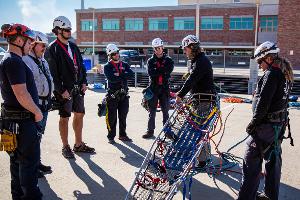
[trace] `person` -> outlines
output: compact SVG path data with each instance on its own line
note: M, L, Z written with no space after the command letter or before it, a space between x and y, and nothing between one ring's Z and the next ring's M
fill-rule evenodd
M174 68L174 63L172 59L164 53L163 48L163 42L160 38L156 38L152 41L152 45L154 52L151 58L148 59L147 64L148 70L148 74L150 78L148 89L152 91L153 95L151 99L148 100L149 114L147 131L142 137L146 139L154 136L155 124L155 120L158 101L162 111L163 115L163 124L165 124L169 118L170 100L170 96L169 81L172 72Z
M279 56L280 49L272 42L266 41L257 47L252 58L255 59L259 66L264 72L263 76L259 79L252 103L253 113L252 119L246 128L246 132L251 136L248 142L243 162L243 178L238 197L239 200L269 199L274 200L278 199L281 171L282 160L281 157L281 149L280 145L285 131L285 126L287 119L287 114L288 98L293 80L293 71L289 61ZM265 178L264 193L257 193L260 182L260 173L262 169L262 163L265 159Z
M26 65L30 68L32 72L34 77L35 83L37 87L39 99L39 107L43 114L43 119L39 124L41 129L40 132L40 138L44 134L49 110L51 106L51 95L53 91L54 86L52 77L50 73L49 67L47 62L44 58L44 53L46 48L48 44L48 39L46 35L38 31L35 31L36 38L32 45L31 52L30 50L29 55L26 55L22 58ZM39 169L39 177L43 177L43 173L49 173L52 171L51 166L47 166L42 163L40 158Z
M11 187L12 200L22 199L27 200L38 200L42 199L42 194L39 190L37 172L40 155L40 147L37 123L43 119L42 113L38 106L38 95L33 75L31 71L22 60L22 56L26 55L30 52L31 44L35 38L34 32L26 26L21 24L4 24L1 28L1 35L8 41L8 50L0 63L0 82L1 94L4 102L1 107L2 129L10 132L15 135L17 143L15 146L16 150L9 150L8 153L10 157Z
M62 149L62 154L65 158L70 159L74 158L74 154L69 146L68 137L68 123L72 112L74 113L73 122L73 127L75 134L75 143L73 148L73 152L94 153L95 149L86 145L83 141L82 137L83 119L85 113L84 100L84 95L87 89L86 70L83 64L83 60L78 47L74 43L70 42L72 28L69 19L64 16L60 16L54 19L52 32L57 36L56 40L52 42L49 46L47 55L50 71L53 78L55 94L57 95L57 99L61 99L61 107L59 110L60 119L59 124L59 130L63 146Z
M200 46L200 41L196 36L192 35L188 35L182 40L182 44L181 48L184 50L187 57L191 62L191 72L187 78L184 84L180 90L176 95L176 103L180 103L185 95L189 92L193 95L194 105L199 115L204 116L208 116L211 108L211 102L216 100L215 97L216 93L213 80L213 71L211 63L202 50ZM204 151L201 152L198 158L198 167L204 167L207 163L210 151L209 143L205 143L204 147Z
M114 139L116 134L117 113L119 120L119 140L127 142L133 142L127 135L126 130L126 120L129 109L129 105L128 86L127 81L135 75L127 63L120 60L119 49L115 44L108 44L106 48L106 52L108 56L109 60L104 66L104 73L108 83L106 99L107 103L106 121L107 125L108 133L107 137L110 144L114 144L116 143Z

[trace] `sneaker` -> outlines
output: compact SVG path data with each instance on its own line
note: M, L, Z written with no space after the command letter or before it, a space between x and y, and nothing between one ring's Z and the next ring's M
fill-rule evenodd
M38 169L44 173L48 173L52 172L52 170L51 166L47 166L42 164L43 163L40 163Z
M124 142L132 142L132 138L131 140L128 136L120 136L119 139L120 140Z
M267 195L261 192L257 192L256 196L256 200L272 200L270 198L266 196Z
M154 135L154 131L147 131L142 137L142 138L147 139L152 138Z
M86 145L86 144L82 142L80 146L76 147L75 143L73 149L74 152L91 153L94 153L95 151L95 149Z
M116 143L114 139L109 139L108 143L111 144L115 144Z
M74 154L71 149L69 145L66 145L66 146L62 148L62 154L65 158L70 159L76 158L74 156Z

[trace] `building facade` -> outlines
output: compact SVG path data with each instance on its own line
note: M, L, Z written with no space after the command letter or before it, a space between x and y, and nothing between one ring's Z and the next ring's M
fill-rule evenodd
M240 58L234 58L236 55L243 58L241 64L248 65L248 61L256 44L259 44L267 40L275 42L278 42L278 38L284 42L285 36L278 35L278 29L284 25L279 26L281 19L284 24L285 18L278 15L281 5L276 1L267 0L259 2L255 0L242 0L238 1L222 0L208 0L202 1L199 5L199 20L196 19L196 7L197 0L179 0L177 6L142 7L128 8L82 9L76 10L77 36L77 43L80 45L89 45L93 44L93 31L94 33L94 44L101 46L105 45L109 43L114 43L125 46L146 46L150 44L153 38L160 37L170 48L168 52L171 56L176 55L180 59L178 55L183 53L174 47L179 45L183 37L189 34L196 34L196 28L199 27L199 35L202 46L207 50L209 55L215 56L215 63L223 63L223 56L232 57L231 60L236 60L237 65ZM300 65L296 59L294 64ZM285 12L283 7L281 12ZM258 23L256 25L256 19L258 19ZM257 28L257 38L255 33ZM147 53L144 48L145 55ZM148 53L152 53L150 49Z

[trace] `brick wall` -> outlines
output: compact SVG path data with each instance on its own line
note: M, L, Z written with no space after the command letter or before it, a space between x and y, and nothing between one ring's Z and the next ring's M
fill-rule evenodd
M195 18L196 13L195 9L188 9L184 10L176 10L154 11L145 11L123 12L100 12L94 14L97 19L98 30L95 34L95 40L99 45L103 42L117 42L120 44L125 44L125 42L143 42L143 44L148 44L153 38L160 37L169 44L173 44L177 42L181 42L182 38L188 34L195 34L195 30L187 31L174 31L174 17L189 17L194 16ZM247 8L228 8L224 9L220 8L208 9L200 9L200 16L223 16L224 20L224 30L200 30L200 41L205 42L220 42L224 45L228 45L231 43L242 43L252 45L254 44L254 30L229 30L229 17L233 15L252 15L255 20L256 8L254 7ZM76 13L77 25L78 28L77 33L77 43L86 42L92 42L92 31L80 31L80 19L92 19L92 13ZM148 17L168 17L169 29L168 31L148 31ZM144 31L125 31L125 18L144 18ZM102 18L116 18L120 19L120 31L102 31Z
M286 57L292 62L294 69L300 69L300 21L299 23L300 17L299 11L300 9L300 2L299 0L293 1L295 0L280 0L279 2L278 29L278 45L281 50L281 55L285 56ZM293 51L293 55L291 55L291 51Z

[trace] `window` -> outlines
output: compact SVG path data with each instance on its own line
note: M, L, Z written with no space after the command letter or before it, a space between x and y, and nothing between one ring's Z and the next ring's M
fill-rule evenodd
M240 0L233 0L233 3L240 3Z
M250 16L245 17L241 16L233 16L235 17L230 17L230 30L253 30L253 16L250 17Z
M221 16L204 16L206 17L201 17L201 29L206 30L222 30L223 28L223 17Z
M120 29L119 26L120 28L119 23L119 19L102 19L102 29L105 31L114 30L118 30Z
M143 19L141 18L125 18L125 30L128 31L143 31Z
M195 28L195 18L193 17L184 17L186 18L180 17L175 17L174 20L174 30L194 30Z
M93 25L93 20L81 20L81 31L91 31L93 30L92 23ZM94 27L96 31L98 29L97 25L97 21L95 18L95 22Z
M278 17L276 16L263 16L262 18L261 16L260 23L260 29L258 29L262 32L277 32L278 24Z
M168 29L168 19L166 18L149 18L149 30L152 31L167 31Z

